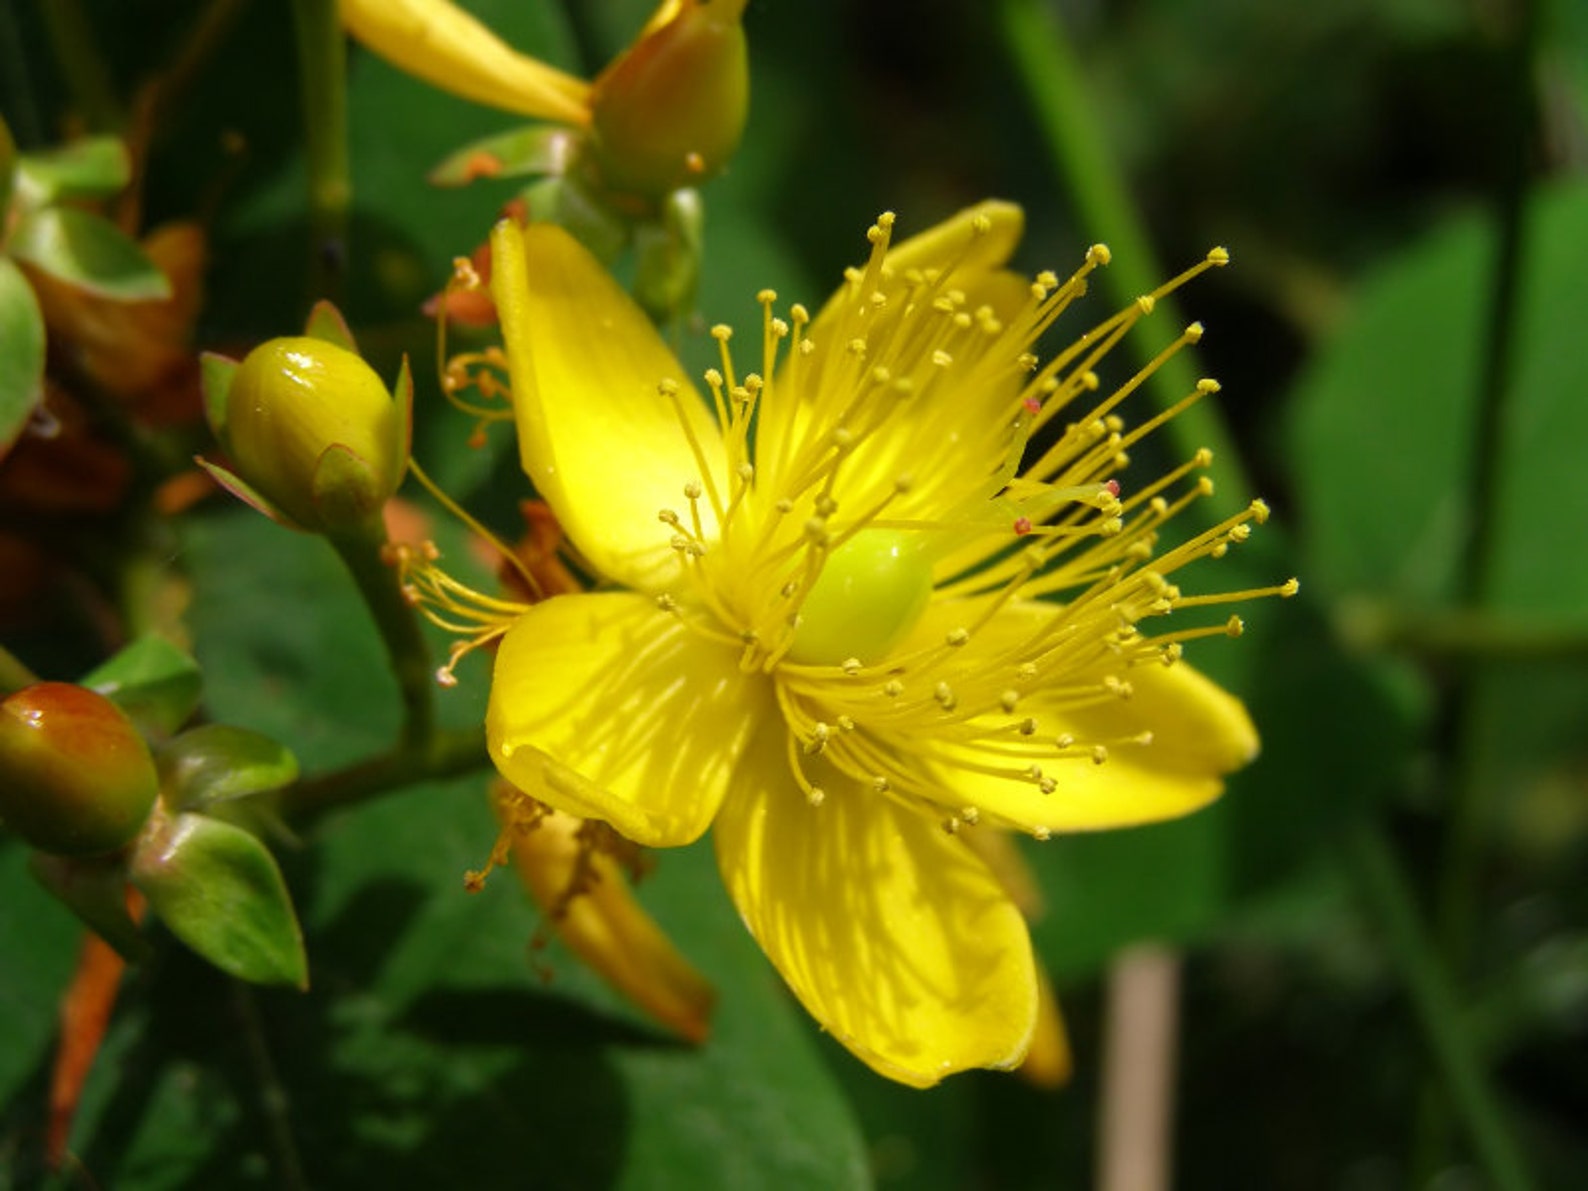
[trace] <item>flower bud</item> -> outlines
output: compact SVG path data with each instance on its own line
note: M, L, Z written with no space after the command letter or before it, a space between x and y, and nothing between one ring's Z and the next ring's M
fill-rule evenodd
M604 189L655 198L696 184L719 171L738 146L747 114L749 82L746 43L740 20L745 0L680 0L669 19L650 28L595 80L590 100L592 115L590 149Z
M38 850L65 856L94 856L117 850L134 839L148 818L158 791L157 771L146 743L126 715L110 701L91 690L68 683L40 682L0 700L0 820Z
M369 523L400 484L406 465L404 412L374 371L354 352L316 337L272 339L249 354L230 378L217 430L242 481L299 527L317 532L353 529Z

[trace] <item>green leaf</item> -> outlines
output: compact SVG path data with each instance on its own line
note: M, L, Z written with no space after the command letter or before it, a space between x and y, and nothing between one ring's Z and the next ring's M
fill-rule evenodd
M171 296L170 280L151 262L140 246L105 219L74 207L50 207L25 215L16 227L9 248L12 255L69 284L95 295L121 301L165 300Z
M204 810L216 804L282 788L298 778L298 761L285 746L259 733L230 725L210 724L180 734L158 751L156 761L160 772L162 793L171 805L183 810Z
M0 355L0 458L13 445L42 399L46 344L43 318L32 290L22 272L8 259L0 256L0 341L6 345Z
M145 730L164 736L175 731L190 718L197 707L202 687L202 676L197 663L191 656L162 636L151 634L137 639L81 679L80 684L96 691L114 702Z
M189 947L226 973L254 983L308 986L307 960L301 933L284 880L271 854L255 836L236 826L200 814L181 813L141 840L131 862L131 880L147 896L151 910Z
M563 173L577 147L579 134L560 126L536 125L514 129L475 140L449 155L427 175L427 181L435 187L462 187L480 178L509 178L533 175L559 175Z
M97 199L112 196L127 186L131 176L130 158L122 141L114 136L90 136L52 149L17 155L18 188L28 206L38 208L64 200Z
M1364 282L1351 319L1299 382L1291 446L1309 533L1303 575L1336 594L1352 594L1371 607L1386 600L1396 621L1411 626L1411 648L1420 615L1455 605L1466 546L1464 515L1472 496L1475 452L1493 445L1469 443L1480 383L1480 358L1497 248L1489 220L1472 215L1449 220ZM1527 207L1512 359L1497 472L1493 558L1486 582L1486 612L1502 614L1511 625L1581 639L1588 600L1588 553L1577 548L1570 528L1588 523L1588 470L1581 467L1581 445L1588 440L1588 363L1582 350L1582 311L1588 308L1588 186L1580 184L1540 194ZM1489 656L1509 663L1481 677L1476 703L1473 755L1480 757L1478 781L1511 791L1504 806L1520 823L1534 791L1581 763L1581 709L1588 701L1588 678L1565 652L1558 659L1507 657L1503 649ZM1462 632L1474 651L1485 648L1481 617Z

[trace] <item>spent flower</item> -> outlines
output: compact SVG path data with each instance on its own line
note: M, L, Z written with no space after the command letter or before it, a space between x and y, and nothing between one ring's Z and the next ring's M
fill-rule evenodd
M504 221L493 231L493 292L501 319L523 466L602 587L514 609L417 569L408 579L435 617L469 633L462 645L499 641L486 723L491 757L504 776L536 801L659 848L690 843L712 827L720 872L746 924L806 1007L836 1038L882 1074L920 1086L967 1067L1018 1065L1037 1029L1039 981L1024 920L972 838L1003 828L1039 837L1161 820L1204 806L1258 747L1243 705L1180 659L1187 640L1240 632L1238 617L1181 626L1188 612L1294 588L1189 596L1171 578L1185 564L1226 553L1268 515L1262 502L1172 545L1161 541L1173 519L1211 490L1207 452L1134 489L1115 478L1142 437L1218 386L1204 380L1174 408L1129 430L1118 408L1160 362L1201 336L1193 324L1149 367L1107 392L1096 369L1165 292L1228 259L1222 249L1041 363L1033 348L1109 258L1097 245L1072 277L1022 278L1005 267L1023 227L1019 208L990 201L895 247L890 214L870 229L871 254L816 315L763 291L758 370L739 371L726 327L713 328L721 355L702 400L643 314L563 229ZM1175 629L1149 635L1146 623L1173 613Z

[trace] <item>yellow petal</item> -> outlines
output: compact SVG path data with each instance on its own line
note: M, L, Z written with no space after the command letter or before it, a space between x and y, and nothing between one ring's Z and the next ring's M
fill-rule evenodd
M1243 703L1182 661L1168 667L1155 664L1138 667L1127 673L1134 694L1079 711L1053 709L1039 693L1021 702L1021 713L1033 716L1043 739L1069 733L1079 742L1071 758L1045 763L1042 770L1057 783L1054 792L1045 795L1031 782L996 777L951 765L939 770L948 789L944 803L951 808L970 805L1008 825L1068 832L1122 827L1177 817L1202 807L1223 792L1223 776L1253 759L1259 746L1256 733ZM1107 742L1106 761L1095 763L1088 742ZM1152 733L1150 744L1130 742L1146 731ZM965 750L966 761L983 759Z
M690 843L705 831L723 798L740 754L769 697L760 680L740 673L737 650L700 638L646 597L630 593L560 595L530 608L504 637L498 650L486 719L490 756L504 777L560 811L606 821L627 838L651 847Z
M881 1074L914 1086L931 1086L950 1073L969 1068L1014 1066L1025 1056L1036 1018L1036 975L1025 923L990 873L965 845L934 822L850 782L829 788L821 805L813 807L788 776L777 728L763 733L718 817L714 834L720 870L743 919L804 1005L831 1034Z
M588 83L510 48L474 17L447 0L339 0L343 25L352 35L395 66L435 86L469 100L519 114L581 126L589 123Z
M885 262L895 270L944 268L953 264L968 274L999 269L1011 257L1023 234L1023 210L1017 205L1003 200L985 200L959 212L929 229L890 248ZM985 230L977 234L978 222L984 223Z
M841 509L861 510L889 498L889 515L905 519L951 518L968 499L990 496L1000 486L1014 443L1015 399L1028 374L1012 365L1027 344L1017 336L1007 341L988 335L981 323L949 329L926 301L912 299L908 271L953 270L941 289L959 293L965 313L985 307L1010 325L1031 301L1029 281L1001 268L1019 242L1024 220L1019 206L989 199L886 251L880 277L867 265L830 298L805 333L815 350L809 357L788 356L760 413L762 443L824 441L835 425L850 418L850 407L864 403L871 373L854 369L851 344L867 343L865 360L911 388L909 398L890 397L895 412L882 432L863 436L848 454L832 494ZM910 477L905 491L890 497L900 476Z
M672 532L656 518L660 509L674 509L690 524L684 485L704 480L719 493L727 490L719 475L702 477L703 468L720 471L724 457L717 425L648 319L583 247L560 227L501 221L492 232L492 288L507 348L521 456L525 469L577 548L606 576L640 591L658 591L678 576L680 566L669 544ZM699 501L705 535L716 532L708 498ZM676 400L660 395L657 385L667 379L679 385Z
M492 798L504 827L512 831L512 860L526 889L546 913L553 930L579 958L648 1015L689 1041L700 1043L707 1037L715 994L710 984L681 954L635 898L619 864L605 852L588 850L579 837L587 821L555 811L538 817L528 830L513 830L515 793L500 782ZM526 791L538 799L540 791Z

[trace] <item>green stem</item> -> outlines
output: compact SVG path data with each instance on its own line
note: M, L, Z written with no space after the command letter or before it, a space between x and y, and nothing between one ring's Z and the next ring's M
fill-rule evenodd
M1406 879L1382 832L1364 823L1350 829L1344 841L1344 858L1358 890L1384 934L1388 953L1394 962L1446 1094L1469 1134L1476 1156L1496 1191L1525 1191L1533 1186L1498 1102L1463 1024L1455 991L1419 917Z
M1165 273L1159 264L1114 155L1110 151L1086 89L1085 72L1059 20L1042 0L999 0L999 25L1003 40L1081 224L1113 249L1113 264L1096 275L1114 303L1122 308L1155 288ZM1255 491L1216 405L1204 401L1179 414L1162 430L1177 455L1188 458L1204 446L1219 458L1219 486L1206 505L1212 515L1220 519L1242 510ZM1184 353L1172 357L1149 380L1147 388L1156 406L1163 410L1194 390L1198 378ZM1141 334L1131 336L1132 349L1143 363L1163 345ZM1158 303L1159 313L1176 332L1186 324L1175 303L1167 298Z
M1413 609L1376 601L1363 600L1344 602L1335 611L1341 638L1353 649L1371 653L1398 652L1424 659L1506 663L1538 661L1588 662L1588 624L1577 620L1540 623L1534 618L1475 608L1437 609Z
M334 772L300 782L283 793L281 806L284 816L295 825L304 826L325 814L408 785L466 775L490 767L483 727L470 730L438 733L422 746L400 747L390 753Z
M80 114L91 130L120 131L126 123L126 116L103 58L97 51L94 35L94 25L78 0L53 0L39 7L49 34L53 52Z
M1493 204L1497 238L1477 408L1471 432L1471 482L1467 485L1466 536L1458 597L1463 605L1480 616L1491 599L1500 529L1499 504L1502 465L1507 456L1505 414L1511 391L1518 316L1518 296L1524 262L1529 159L1537 138L1533 71L1539 24L1536 0L1518 0L1506 14L1513 19L1502 52L1505 83L1496 96L1508 151L1494 186ZM1443 772L1449 800L1437 887L1437 930L1444 962L1456 980L1463 980L1470 966L1473 935L1480 908L1481 869L1498 791L1491 759L1491 734L1486 729L1486 672L1474 666L1451 686L1439 717L1444 729ZM1422 1172L1441 1165L1446 1148L1441 1107L1447 1091L1432 1085L1424 1093L1418 1159Z
M347 142L346 43L339 24L336 0L293 0L308 165L310 218L312 239L311 284L315 296L337 298L342 283L347 246L348 215L352 194Z
M394 676L398 682L403 709L398 749L423 750L435 734L434 677L430 652L414 608L405 600L396 575L383 559L384 535L377 523L363 531L328 536L354 580L382 638Z

